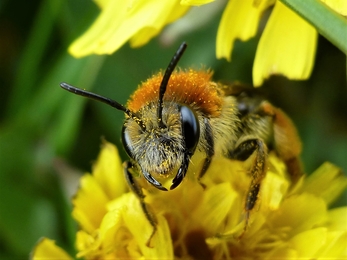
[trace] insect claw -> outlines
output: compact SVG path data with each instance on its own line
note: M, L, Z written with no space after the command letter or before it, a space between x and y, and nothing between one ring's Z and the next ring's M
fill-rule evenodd
M157 231L157 227L155 225L154 227L150 237L148 239L146 243L146 246L150 248L153 248L154 247L153 242L153 238L155 235Z
M185 176L188 169L188 168L190 157L191 156L187 153L185 153L185 155L184 160L175 177L172 181L172 186L171 184L170 190L172 190L176 188L182 181Z
M143 170L142 171L143 175L147 181L158 189L164 191L168 191L163 185L154 178L147 172Z

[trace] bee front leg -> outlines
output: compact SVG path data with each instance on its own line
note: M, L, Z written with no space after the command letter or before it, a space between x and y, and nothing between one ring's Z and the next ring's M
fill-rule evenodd
M251 176L252 180L247 194L245 205L246 216L246 220L244 231L248 228L248 224L250 212L254 207L257 201L260 189L261 183L265 175L266 171L267 151L267 147L262 139L247 139L238 145L235 150L231 151L229 154L229 158L243 161L247 159L255 152L256 152L250 171Z
M146 244L149 247L151 247L151 241L157 230L157 220L154 214L152 214L150 210L148 205L144 202L145 196L140 185L139 184L135 179L133 175L129 170L133 168L133 164L129 161L123 162L124 174L129 187L131 190L138 198L143 211L147 219L153 228L153 231Z

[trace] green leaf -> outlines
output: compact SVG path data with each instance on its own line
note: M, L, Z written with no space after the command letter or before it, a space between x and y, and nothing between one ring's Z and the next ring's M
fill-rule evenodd
M35 17L34 24L31 30L26 44L22 52L21 60L19 64L14 83L7 111L7 115L10 116L21 109L31 95L36 89L36 80L41 77L42 73L40 71L40 63L46 58L44 55L50 43L49 39L53 33L53 29L56 23L56 20L60 13L60 11L64 1L60 0L52 0L50 1L42 1L38 14Z
M324 4L320 1L316 0L279 0L284 4L302 17L315 27L321 35L322 35L326 38L347 55L347 20L341 15L337 13Z
M58 107L58 114L48 133L49 142L59 154L69 151L80 130L79 125L82 118L84 105L87 99L79 96L74 95L65 91L59 87L58 82L53 86L63 93L62 103ZM75 84L81 88L86 89L90 89L93 85L104 60L104 56L91 56L83 59L76 59L70 60L70 64L66 64L66 68L76 67L75 64L80 62L82 65L78 70L74 71L73 77L70 77L62 75L60 81L65 81L72 84ZM81 61L85 61L82 64Z

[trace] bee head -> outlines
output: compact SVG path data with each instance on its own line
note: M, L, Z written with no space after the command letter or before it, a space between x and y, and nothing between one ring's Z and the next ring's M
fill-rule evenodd
M135 122L130 117L124 124L122 134L122 140L125 150L132 159L137 162L140 169L146 179L157 188L165 190L159 182L151 181L154 177L169 177L176 172L176 176L173 180L170 189L177 187L183 179L188 168L190 159L194 152L198 143L200 135L200 130L198 118L194 111L186 105L181 105L174 103L164 103L161 124L157 120L157 107L149 105L140 111L146 130L144 130Z
M123 145L128 155L137 162L145 178L158 189L167 190L152 175L163 177L170 176L173 172L177 171L170 188L173 189L179 185L183 179L188 169L190 159L194 152L198 143L200 135L200 131L198 118L193 109L183 104L177 104L173 102L164 102L163 98L166 91L169 79L185 49L187 46L184 42L179 48L169 64L162 79L159 89L158 103L150 103L138 111L138 117L141 118L142 126L135 122L132 118L128 118L123 127L122 136Z

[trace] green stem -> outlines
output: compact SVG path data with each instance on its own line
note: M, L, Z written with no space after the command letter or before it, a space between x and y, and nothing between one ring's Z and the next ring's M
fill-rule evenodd
M347 19L337 13L331 9L319 0L279 0L284 4L302 17L314 26L318 31L322 35L326 38L347 55Z

